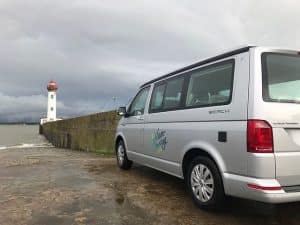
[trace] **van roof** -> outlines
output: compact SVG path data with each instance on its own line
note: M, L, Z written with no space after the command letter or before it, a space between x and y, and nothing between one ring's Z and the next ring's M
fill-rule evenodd
M190 65L174 71L159 77L149 81L140 86L142 87L141 88L148 85L152 83L160 80L185 71L211 62L219 60L225 58L235 55L245 52L249 51L250 47L251 48L256 46L243 46L245 47L238 48L218 55L195 63Z

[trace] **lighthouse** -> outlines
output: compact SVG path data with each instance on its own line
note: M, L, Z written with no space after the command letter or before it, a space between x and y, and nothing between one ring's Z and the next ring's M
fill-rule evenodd
M47 86L48 94L48 99L47 116L47 121L55 121L56 119L56 97L57 85L55 81L51 80L48 84Z
M56 94L58 87L57 88L57 83L53 80L51 80L48 84L47 86L48 94L47 114L47 116L46 118L42 118L40 122L41 125L47 122L59 120L56 115Z

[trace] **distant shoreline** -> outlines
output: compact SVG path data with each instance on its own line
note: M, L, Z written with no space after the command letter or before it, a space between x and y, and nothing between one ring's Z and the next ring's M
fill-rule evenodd
M39 123L0 123L0 125L39 125Z

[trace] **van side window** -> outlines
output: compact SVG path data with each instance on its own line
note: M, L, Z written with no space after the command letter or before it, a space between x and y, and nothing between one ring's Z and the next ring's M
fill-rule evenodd
M164 84L160 84L162 85L159 85L155 87L154 88L152 98L151 97L150 111L154 111L157 110L162 109L163 98L166 85Z
M184 77L178 77L180 78L171 79L167 81L166 88L163 101L163 109L170 109L178 107L180 104L183 88L184 81Z
M231 100L232 92L233 81L234 65L234 60L229 60L231 61L224 62L205 68L201 68L197 70L191 72L188 88L186 100L186 107L201 107L213 105L218 105L229 104Z
M146 88L141 90L136 96L133 100L131 104L128 112L130 116L132 116L143 115L144 113L145 106L149 91L150 88L148 87Z

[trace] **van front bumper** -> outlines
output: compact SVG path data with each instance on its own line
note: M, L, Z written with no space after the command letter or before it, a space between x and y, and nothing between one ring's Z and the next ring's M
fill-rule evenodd
M268 203L282 203L300 201L300 190L288 191L283 187L279 183L276 179L263 179L243 176L227 173L223 173L224 190L227 195L248 199Z

